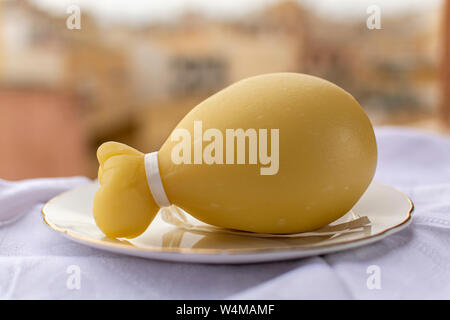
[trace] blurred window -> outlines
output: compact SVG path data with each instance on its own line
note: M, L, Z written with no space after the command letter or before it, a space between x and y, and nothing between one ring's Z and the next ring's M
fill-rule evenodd
M183 57L179 56L172 59L170 67L174 75L173 80L170 86L173 96L182 96L190 94L208 94L222 88L226 83L226 64L222 59L215 57Z

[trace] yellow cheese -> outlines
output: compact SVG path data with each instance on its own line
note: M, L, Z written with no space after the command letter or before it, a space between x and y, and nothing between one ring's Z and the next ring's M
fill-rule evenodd
M367 188L374 175L377 159L376 141L370 121L357 101L343 89L325 80L308 75L291 73L278 73L252 77L233 84L202 102L187 114L164 144L158 153L161 178L167 196L171 203L180 207L201 221L217 226L259 233L295 233L314 230L339 218L351 209ZM123 144L108 141L98 149L100 187L94 199L94 216L100 229L110 237L134 237L145 231L159 209L148 188L144 164L144 154ZM238 130L249 133L244 145L245 158L240 156L237 137L227 134L227 130ZM190 135L190 140L182 140L180 132ZM268 152L261 148L261 142L267 142ZM250 148L251 142L257 141L257 150ZM186 149L179 148L190 146L190 156ZM234 158L228 155L234 150Z

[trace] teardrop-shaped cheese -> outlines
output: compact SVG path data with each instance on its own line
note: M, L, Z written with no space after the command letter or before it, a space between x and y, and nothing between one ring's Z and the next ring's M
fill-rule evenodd
M170 202L202 221L217 226L261 233L295 233L314 230L339 218L351 209L367 188L374 175L377 159L376 141L370 121L357 101L343 89L325 80L304 74L279 73L257 76L240 81L215 94L198 105L179 123L158 153L160 174L164 189ZM121 144L109 143L100 147L98 152L100 167L99 176L102 185L95 198L94 215L99 226L107 235L114 237L133 237L143 232L159 209L147 188L143 154Z

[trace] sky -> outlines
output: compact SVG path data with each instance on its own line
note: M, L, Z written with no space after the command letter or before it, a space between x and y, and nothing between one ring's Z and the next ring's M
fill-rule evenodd
M72 4L77 4L83 9L88 10L103 19L136 22L169 20L177 16L186 10L203 12L210 16L228 18L243 16L251 11L260 9L266 5L277 2L279 0L31 0L41 7L62 14ZM381 13L395 13L409 10L419 11L440 5L445 0L297 0L297 1L321 14L340 19L347 19L367 16L366 10L368 6L375 4L381 7Z

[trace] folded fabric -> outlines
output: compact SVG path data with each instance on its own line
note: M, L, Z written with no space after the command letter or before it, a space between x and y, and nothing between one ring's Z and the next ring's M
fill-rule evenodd
M0 179L0 226L10 223L22 216L24 214L33 206L37 203L44 202L62 192L89 181L89 179L82 177L74 177L70 178L46 178L17 181L8 181Z
M66 239L46 226L40 214L43 203L56 194L88 182L87 178L34 179L14 182L0 181L0 219L4 222L22 216L18 221L0 227L0 299L264 299L450 299L450 140L442 136L398 128L378 128L376 132L379 151L379 162L375 180L391 185L408 194L415 204L412 223L404 230L371 245L332 254L290 261L249 265L209 265L170 263L114 254L85 246ZM74 270L79 270L80 286L70 286ZM372 282L376 275L379 281Z

